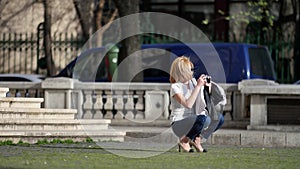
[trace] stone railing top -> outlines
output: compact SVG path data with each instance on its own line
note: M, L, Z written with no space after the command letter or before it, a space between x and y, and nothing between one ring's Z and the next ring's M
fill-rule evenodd
M217 83L226 91L237 91L238 89L238 85L234 83Z
M264 94L281 95L300 95L300 85L278 85L274 86L266 85L259 85L255 86L248 86L240 88L241 93L246 94Z
M44 89L82 89L91 90L95 89L106 90L122 90L126 89L131 90L169 90L170 88L170 84L168 83L140 83L132 82L128 83L124 82L115 82L111 83L101 82L81 82L76 79L59 77L57 78L48 78L42 82L41 87Z
M75 84L75 89L90 89L109 90L150 90L169 90L170 88L170 84L168 83L143 83L133 82L129 83L123 82L102 83L91 83L83 82L79 82Z
M240 90L245 87L252 86L257 86L261 85L268 86L280 85L274 81L262 79L250 79L248 80L242 80L242 81L238 83L238 89Z
M26 89L39 89L41 84L40 82L2 82L0 83L0 87L2 87L7 88L9 85L9 88Z
M58 77L54 78L48 78L44 80L41 84L41 87L44 89L73 89L74 87L74 83L77 82L78 82L78 80L70 78L61 77Z
M81 82L75 79L69 78L60 77L58 78L48 78L42 82L41 87L44 89L75 89L82 90L80 89L91 90L128 90L164 90L162 91L170 90L170 83L146 83L132 82L128 83L124 82L114 82L110 83L102 82ZM231 91L236 91L237 89L237 84L233 84L221 83L220 86L224 88L224 90Z

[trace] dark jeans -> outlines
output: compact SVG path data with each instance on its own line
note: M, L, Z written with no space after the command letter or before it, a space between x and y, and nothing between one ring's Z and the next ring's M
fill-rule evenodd
M222 124L223 126L224 121L224 117L220 112L219 119L219 123L216 129L214 130L217 131L220 127L221 129Z
M199 136L202 130L207 117L208 116L202 115L198 115L195 122L193 126L189 132L186 136L192 140L196 139L194 138L198 136Z
M214 130L214 132L221 128L224 122L224 117L220 112L219 117L219 121L217 126ZM207 116L204 126L204 128L209 126L211 122L211 118L208 116Z
M173 122L172 127L172 129L176 136L180 138L184 136L186 136L190 138L188 139L194 140L194 138L200 134L203 128L204 124L206 120L206 116L204 115L194 115L178 121Z
M190 116L186 118L172 123L172 129L175 135L180 138L184 136L186 136L190 138L192 140L201 133L204 124L206 120L206 116L202 115L193 115L195 116Z

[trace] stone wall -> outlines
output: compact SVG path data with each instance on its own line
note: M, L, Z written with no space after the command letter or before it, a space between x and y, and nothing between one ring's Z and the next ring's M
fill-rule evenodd
M0 27L1 33L9 32L26 33L37 33L37 28L40 23L44 21L44 9L42 1L36 0L6 0L0 2ZM63 32L76 33L81 30L80 29L79 23L74 6L72 0L66 0L62 1L58 0L51 0L50 4L52 8L52 34Z

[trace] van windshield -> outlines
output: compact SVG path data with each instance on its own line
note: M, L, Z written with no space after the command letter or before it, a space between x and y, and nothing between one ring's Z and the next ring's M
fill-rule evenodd
M249 48L249 54L250 58L251 70L252 74L253 74L258 77L265 78L269 79L274 80L275 74L273 67L272 68L273 64L271 60L270 56L268 52L265 48L261 47L257 47L259 48Z

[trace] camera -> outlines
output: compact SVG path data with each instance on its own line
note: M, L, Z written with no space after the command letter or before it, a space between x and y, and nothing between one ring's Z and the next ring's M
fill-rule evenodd
M206 75L205 78L206 82L209 83L211 82L211 76Z

